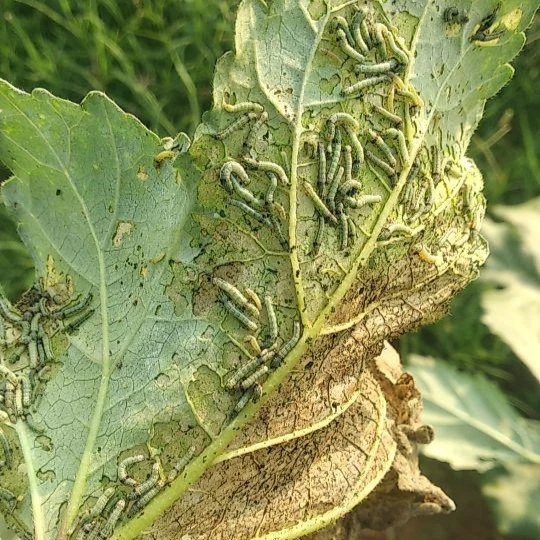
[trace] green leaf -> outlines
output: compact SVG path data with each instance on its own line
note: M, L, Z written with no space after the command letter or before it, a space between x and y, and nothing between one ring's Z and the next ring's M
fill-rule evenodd
M537 510L537 502L540 496L540 469L539 465L523 464L508 464L503 468L498 468L491 471L482 476L482 489L491 507L492 513L497 523L499 531L503 534L524 538L537 539L540 534L540 516Z
M415 355L411 357L408 369L415 377L424 399L424 420L435 428L435 441L423 450L427 456L450 463L455 469L473 469L485 471L499 464L524 463L540 464L540 425L524 419L511 407L506 397L497 387L482 376L462 373L441 361Z
M192 179L164 161L158 169L153 159L162 149L159 139L100 93L91 93L79 107L38 89L28 96L3 82L0 87L0 145L2 159L16 175L3 186L4 198L18 219L21 234L34 258L38 276L54 288L69 276L76 294L94 293L96 313L73 335L58 334L53 341L54 350L62 361L58 373L46 384L35 414L46 427L45 434L37 438L22 421L15 426L28 468L28 486L15 484L13 477L5 486L32 497L35 538L51 537L57 527L58 511L69 497L69 511L76 511L87 491L94 492L104 477L115 477L118 456L123 450L145 442L154 424L180 418L187 424L196 423L183 386L198 367L197 358L202 359L201 350L213 346L190 339L199 324L195 319L174 318L171 300L162 294L171 277L169 261L178 248L182 228L192 203ZM189 366L178 361L188 353L195 359ZM23 518L31 524L27 510Z
M488 251L478 231L484 210L481 176L464 153L485 101L512 72L506 64L521 48L536 2L518 3L509 1L495 19L506 32L487 46L469 38L494 6L480 1L467 24L441 42L441 56L432 60L423 48L435 34L439 40L448 29L440 7L426 1L383 9L379 3L366 4L367 41L366 64L392 67L394 76L374 79L354 70L359 54L344 46L346 21L359 20L355 2L291 0L244 0L237 19L236 50L218 62L214 86L214 109L206 114L188 153L169 140L160 141L101 94L90 94L80 107L36 90L30 97L3 83L0 94L0 158L16 175L3 189L35 262L40 285L17 303L22 312L37 308L35 295L63 304L93 291L95 313L77 330L58 325L54 314L45 314L44 332L52 335L57 362L37 411L47 430L36 438L16 410L10 410L9 442L16 448L16 465L25 462L29 483L24 486L14 468L6 473L6 484L21 500L13 520L30 528L30 492L35 538L66 538L77 514L84 515L108 487L126 502L133 493L119 480L119 462L141 453L148 458L132 468L139 481L157 466L164 478L185 455L196 456L136 517L138 502L123 514L114 538L133 538L184 495L216 458L239 463L263 447L270 457L268 476L280 468L280 443L301 446L366 403L359 402L362 368L370 369L385 340L440 316L450 298L475 276ZM278 352L259 374L262 387L228 388L227 381L266 347ZM7 324L7 363L24 374L36 371L15 354L23 324ZM348 472L349 485L362 486L366 474L381 479L390 460L374 460L370 467ZM329 373L335 393L323 392L329 351L340 348L344 362ZM354 174L357 183L319 182L319 159L326 156L329 176ZM109 507L91 521L101 535L112 514ZM299 418L298 423L269 421L272 432L265 432L265 413L274 410L277 418ZM247 100L253 103L250 117L234 108ZM224 454L234 437L242 430L246 437ZM382 414L374 433L385 433ZM340 495L339 482L327 496Z
M500 288L487 291L482 296L482 306L484 310L483 322L510 347L540 383L540 336L537 323L540 318L540 251L535 237L540 227L540 197L520 205L509 207L495 207L492 212L505 221L497 223L490 220L486 221L483 231L490 243L492 253L482 279L495 284Z

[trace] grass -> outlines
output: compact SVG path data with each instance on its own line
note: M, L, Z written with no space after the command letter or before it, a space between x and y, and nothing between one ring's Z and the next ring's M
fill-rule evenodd
M0 76L26 90L42 86L59 96L79 102L90 89L102 90L160 135L172 135L181 130L192 134L204 111L211 103L211 83L215 61L232 46L234 15L238 1L207 0L88 0L81 2L66 0L1 0L0 27ZM531 30L525 52L515 61L516 75L510 84L488 103L485 116L472 142L470 153L485 174L488 205L520 203L540 194L540 115L534 113L540 110L540 25L538 19ZM509 349L480 324L481 310L479 302L482 285L475 284L453 301L452 315L439 323L403 338L399 345L403 354L412 351L446 359L464 369L482 371L499 382L527 415L534 416L540 409L540 397L522 380L525 376L519 363ZM13 232L4 227L4 241L13 240ZM21 280L10 292L15 296L25 284ZM8 173L0 171L0 179Z

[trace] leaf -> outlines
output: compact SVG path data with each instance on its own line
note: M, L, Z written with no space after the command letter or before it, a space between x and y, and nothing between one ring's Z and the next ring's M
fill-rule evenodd
M411 357L408 369L415 377L424 400L425 413L424 418L426 422L434 426L436 434L434 442L423 450L427 456L450 463L455 469L473 469L485 471L499 464L526 463L540 464L540 430L538 424L521 418L511 406L503 393L492 383L479 374L474 375L461 373L452 367L440 361L415 355Z
M540 518L536 506L540 493L540 466L530 464L508 464L503 468L495 469L482 476L482 489L491 507L492 513L498 525L498 529L502 534L534 539L540 535Z
M210 538L230 539L245 538L293 538L304 535L336 520L358 503L366 509L365 528L387 528L393 521L405 520L408 516L419 514L429 506L431 512L453 510L453 502L418 473L416 454L394 442L396 424L401 421L400 427L418 425L420 410L419 395L413 384L406 386L396 351L387 345L371 370L362 372L360 384L361 394L353 405L335 421L311 434L220 463L211 468L150 532L150 538L160 539L177 538L178 531L201 539ZM372 490L384 476L385 480L379 496L373 498ZM405 387L408 400L402 400ZM271 465L278 462L279 468Z
M214 87L214 109L207 114L189 151L177 149L173 140L161 141L99 94L91 94L79 107L36 90L31 97L2 86L0 157L17 176L5 186L7 200L22 223L21 232L34 257L40 282L32 294L66 302L92 290L96 313L75 332L59 330L52 342L58 360L38 410L48 430L35 438L18 415L10 440L29 470L36 536L66 538L78 515L86 516L100 494L111 488L116 497L102 512L88 517L93 533L108 537L115 512L110 508L119 496L120 525L113 538L134 538L183 496L218 457L224 469L247 462L256 451L268 456L268 478L280 471L280 445L285 444L299 451L337 425L361 433L362 426L350 421L358 407L366 408L358 383L371 369L384 341L441 316L451 296L470 282L488 254L478 230L485 207L479 171L464 153L485 99L507 80L512 70L505 64L519 51L536 2L505 4L494 26L511 16L513 23L489 47L469 38L493 6L481 1L469 24L442 44L444 58L415 60L424 42L448 29L436 5L416 1L409 10L366 5L368 71L390 65L397 75L376 79L356 73L343 22L359 18L353 3L245 0L238 13L235 54L226 54L218 64ZM322 381L301 372L309 354L315 365L323 365L334 346L346 351L351 341L361 343L359 358L351 353L343 370ZM140 481L148 475L155 486L123 512L122 504L134 494L119 479L122 461L141 454L149 458L129 469ZM373 488L391 464L387 457L357 471L350 485ZM266 347L277 354L256 373L262 386L237 374ZM299 413L297 422L273 422L268 433L259 428L270 411ZM327 500L355 500L335 481ZM11 470L8 485L23 497L27 490ZM29 496L16 509L29 527ZM16 305L20 310L37 309L30 293ZM319 159L327 158L327 184L319 180ZM331 176L348 180L349 168L357 180L345 186ZM12 340L20 339L16 322L8 329ZM382 416L374 431L385 441ZM176 467L182 472L173 480L163 481ZM312 394L296 393L316 381ZM335 376L330 397L322 389ZM226 448L244 428L239 444ZM228 383L236 375L246 388ZM446 119L449 93L455 102ZM15 351L10 348L7 361L14 365ZM287 529L299 516L292 509ZM452 75L437 79L442 69ZM479 75L470 77L471 64ZM45 508L46 526L39 515Z
M28 96L3 82L0 87L1 130L0 141L2 158L16 176L3 186L5 200L17 217L22 237L31 251L41 280L57 291L69 274L76 294L94 293L96 313L72 336L61 332L52 340L59 373L38 390L44 392L35 414L47 431L37 438L22 421L15 426L28 468L28 486L12 477L1 483L26 499L22 517L30 525L29 507L31 493L36 538L51 537L56 527L60 507L69 498L70 511L76 510L87 490L94 492L104 477L115 477L118 456L123 450L145 442L153 424L182 417L187 424L196 422L183 389L184 375L197 369L197 362L181 367L178 363L179 354L211 346L189 339L198 324L195 320L174 320L170 299L163 296L164 285L171 279L169 261L178 246L179 234L191 206L190 175L182 175L167 162L157 169L153 158L161 151L160 141L134 118L124 113L101 93L91 93L79 107L38 89Z
M535 241L535 235L540 225L540 197L520 205L512 207L495 207L493 211L495 215L503 219L504 223L496 223L490 220L486 221L483 230L490 243L492 254L483 277L486 281L494 283L500 288L486 291L481 299L484 311L483 322L510 347L540 383L540 335L537 322L540 318L540 251Z

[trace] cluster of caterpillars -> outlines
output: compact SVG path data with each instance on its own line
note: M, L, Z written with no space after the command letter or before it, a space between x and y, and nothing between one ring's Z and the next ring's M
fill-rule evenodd
M118 479L122 486L110 486L98 497L94 504L80 515L72 529L71 538L78 540L105 540L111 536L117 524L123 515L131 517L140 511L163 489L165 485L172 482L185 468L195 455L196 451L195 447L191 446L165 477L159 461L154 461L150 471L145 480L141 482L131 474L129 469L135 465L143 462L147 459L143 454L139 454L127 457L118 463Z
M358 138L359 124L352 116L344 112L331 115L327 121L326 130L326 141L318 144L318 184L314 186L306 180L303 184L305 191L310 198L319 216L318 221L318 227L312 250L313 255L318 254L322 241L324 225L328 223L336 227L340 227L341 233L340 248L344 250L357 239L356 223L350 212L382 201L382 196L370 194L358 195L364 188L358 176L364 162L364 149ZM351 144L343 144L346 136Z
M386 107L372 104L372 118L390 126L378 131L372 128L362 130L357 120L347 112L334 113L328 117L318 149L318 176L316 186L305 180L303 186L318 212L318 226L311 253L318 254L322 242L324 225L329 224L340 229L340 249L344 250L355 242L358 226L353 212L366 206L382 202L381 195L363 193L362 168L366 162L387 191L391 190L401 170L410 164L408 139L404 130L405 122L401 115L394 111L394 97L396 93L404 102L404 109L408 111L424 106L422 101L413 88L406 85L399 76L409 63L410 53L394 34L390 28L383 23L371 22L364 10L358 9L350 23L342 16L335 17L331 29L338 46L347 57L355 62L354 72L362 78L342 90L343 95L352 99L373 87L390 82L390 94Z
M402 42L401 44L392 31L386 24L379 22L371 22L363 9L358 9L351 20L351 24L342 16L335 17L333 26L335 37L338 45L342 52L356 63L353 69L356 75L362 76L358 80L348 86L344 86L342 92L343 96L356 96L375 86L390 82L396 83L397 74L403 72L410 60L410 54ZM406 92L405 87L399 86L399 92Z
M95 312L89 308L92 298L91 293L68 304L62 304L57 296L38 284L25 293L19 307L14 306L5 298L0 298L0 407L14 424L18 419L25 419L32 430L41 431L30 414L31 409L37 409L37 399L41 394L40 387L47 379L48 372L55 357L50 339L59 331L70 333L74 331Z
M285 172L281 166L272 162L260 161L247 156L244 163L263 172L267 185L264 195L260 196L255 195L248 186L251 182L251 178L241 164L234 160L227 161L222 167L220 173L220 182L231 195L227 203L240 209L245 215L262 224L269 226L276 234L282 246L286 248L288 243L283 231L282 223L286 220L286 214L282 205L275 201L275 195L279 182L284 185L288 185L289 181Z
M232 284L220 278L214 277L212 281L219 290L219 299L227 311L243 326L250 332L245 340L254 349L256 356L239 368L227 379L225 386L231 390L241 390L243 393L235 408L235 412L240 412L250 400L257 401L262 394L262 387L260 381L266 377L271 369L276 369L280 367L284 359L299 341L302 327L298 321L293 321L293 333L289 340L280 346L279 326L272 296L266 295L262 301L256 292L248 288L243 293ZM266 338L264 343L260 343L257 337L262 311L266 321Z
M492 11L485 16L475 27L473 32L469 37L469 41L479 43L495 41L504 35L506 30L497 23L497 16L503 3L499 2ZM462 26L469 22L469 17L465 12L454 6L445 9L443 13L443 21L449 26Z

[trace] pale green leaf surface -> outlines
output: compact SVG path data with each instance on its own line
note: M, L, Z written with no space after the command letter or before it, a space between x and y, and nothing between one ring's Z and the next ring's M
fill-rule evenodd
M318 217L304 185L316 184L317 164L312 151L324 135L327 119L333 112L349 112L359 123L358 140L369 145L367 127L383 132L389 121L373 112L373 106L387 106L395 79L359 95L343 95L343 90L356 82L353 64L336 45L334 16L353 17L354 2L287 0L268 2L244 0L238 14L235 55L227 54L218 64L214 86L215 108L206 115L188 155L177 157L176 170L166 158L158 168L153 159L162 148L157 138L99 94L91 94L80 107L57 99L40 90L28 97L4 85L1 96L1 157L18 177L6 186L7 199L22 223L22 235L33 253L40 277L45 275L45 261L51 255L53 271L71 275L77 295L93 289L97 313L67 342L55 338L55 349L62 354L62 367L47 387L40 409L49 431L37 445L20 423L16 430L40 477L32 491L45 499L47 534L55 529L58 510L75 485L68 512L70 520L85 496L116 480L117 460L124 450L147 450L168 465L193 444L200 455L136 519L121 525L117 538L133 538L174 502L198 478L292 370L314 340L325 334L329 342L373 312L373 339L380 341L409 327L398 318L404 307L392 305L387 312L378 309L378 301L395 300L418 286L426 291L440 278L443 291L414 316L416 325L439 313L441 303L467 283L487 254L477 230L484 208L479 170L463 155L486 99L506 81L511 69L504 65L520 50L523 30L536 2L528 2L516 25L500 40L500 47L460 47L441 42L443 58L434 69L428 46L433 37L444 35L441 14L434 18L432 2L415 2L398 13L390 6L385 14L378 2L368 5L368 24L390 20L412 54L401 84L414 95L415 89L427 105L414 107L396 95L394 111L403 120L408 157L392 180L365 163L359 173L363 193L380 196L381 202L349 211L358 232L346 249L339 249L340 228L325 225L320 256L311 255ZM279 330L278 346L291 339L294 321L302 325L301 337L279 369L271 372L259 403L250 402L231 422L231 413L241 393L224 389L224 378L255 355L249 346L268 346L268 317L263 313L250 335L226 310L211 279L217 277L272 298ZM266 219L254 219L232 204L219 176L225 161L242 159L247 127L219 140L214 136L238 118L223 109L223 102L235 103L254 100L268 112L249 154L281 166L288 179L275 190L275 214L282 231ZM435 167L430 157L433 144L458 172L451 175L443 168L422 218L410 223L408 235L378 241L384 229L411 216ZM261 199L268 187L269 177L245 164L252 179L250 189ZM415 159L421 171L405 198L402 194ZM478 2L477 21L493 7L489 2ZM386 58L377 47L371 48L369 63ZM437 256L416 256L417 242ZM449 75L428 83L442 65ZM192 161L201 169L202 181L195 183ZM443 106L455 86L451 111ZM481 85L475 72L491 79ZM333 420L325 409L320 417ZM467 76L474 65L475 77Z
M490 471L482 476L481 482L483 492L492 510L492 514L498 526L499 531L503 534L524 538L537 539L540 535L540 514L537 507L540 499L540 466L529 464L518 464L514 463Z
M524 419L512 408L504 394L493 384L480 375L473 375L462 373L441 361L415 355L411 357L408 369L414 376L424 400L424 420L435 428L435 440L423 450L427 456L450 463L455 469L473 469L484 471L502 463L531 463L540 464L540 425Z
M491 253L483 279L500 287L486 291L481 299L484 312L482 320L494 333L507 343L540 383L540 251L538 247L537 236L540 229L540 199L536 198L521 205L510 207L497 207L493 209L496 216L503 219L502 224L487 220L482 230L491 245Z
M103 475L115 478L117 457L122 450L147 441L152 425L182 417L185 424L196 423L184 390L204 353L214 348L213 342L194 339L200 323L193 319L175 321L164 289L170 279L168 262L178 245L179 233L191 206L188 175L181 179L169 162L156 171L153 160L160 149L160 141L134 118L124 113L102 94L91 93L80 106L55 98L41 89L25 95L3 82L0 88L0 153L16 176L3 187L4 197L19 221L22 236L32 252L39 276L45 277L48 257L55 271L71 275L78 293L94 292L97 311L74 336L70 336L59 374L48 383L37 413L47 427L45 436L37 438L18 423L18 436L27 439L34 471L49 472L44 482L33 477L45 515L42 534L50 535L57 525L59 506L66 502L75 481L84 483L87 479L93 492ZM130 224L124 236L119 235L119 224ZM55 349L65 349L65 343L54 340Z

